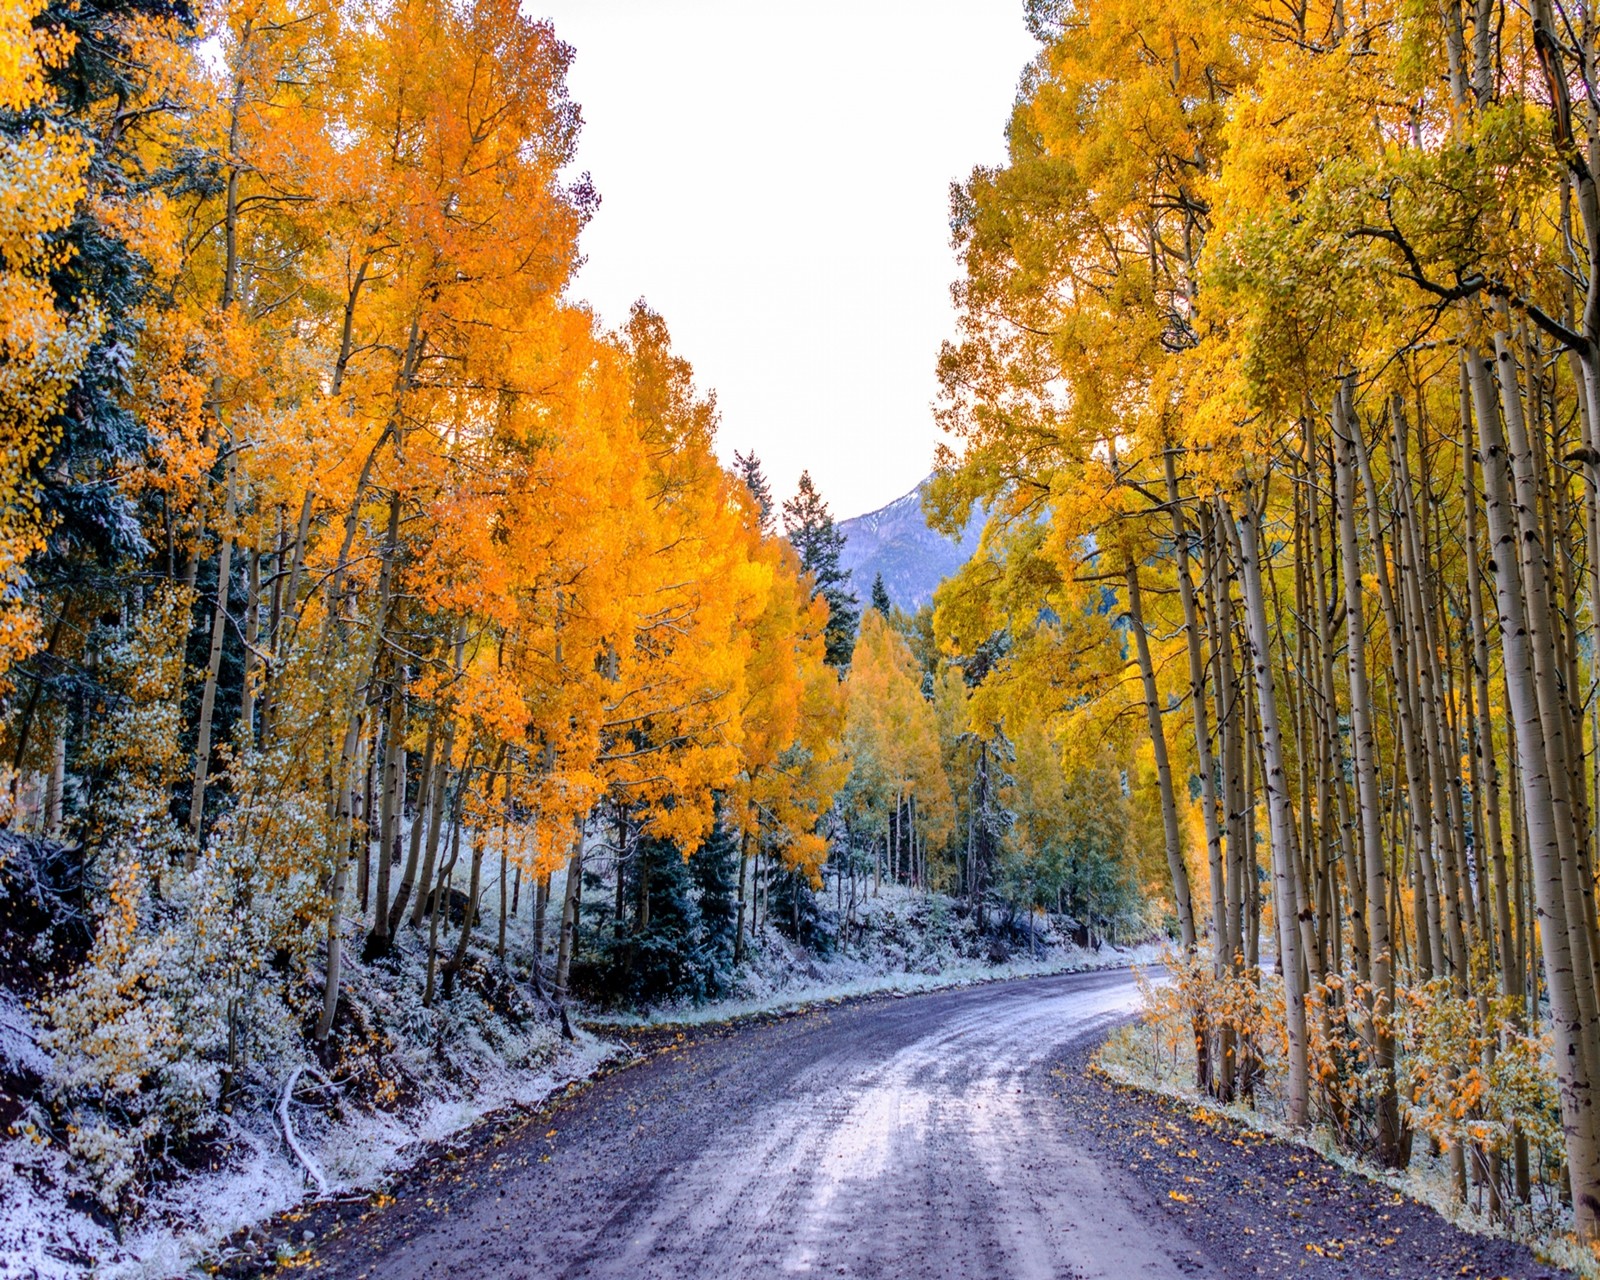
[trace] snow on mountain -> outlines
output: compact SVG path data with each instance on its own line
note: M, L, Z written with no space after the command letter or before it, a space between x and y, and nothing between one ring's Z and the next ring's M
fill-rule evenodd
M850 587L864 607L868 603L874 576L881 572L891 601L910 612L931 601L936 587L962 565L976 549L982 526L976 512L959 539L949 538L927 527L922 510L922 494L928 483L925 479L916 489L873 512L840 521L838 527L847 537L840 564L851 571Z

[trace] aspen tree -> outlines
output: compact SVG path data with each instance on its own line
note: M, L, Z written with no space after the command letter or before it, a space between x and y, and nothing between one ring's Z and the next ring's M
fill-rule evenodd
M1346 645L1357 804L1357 833L1361 847L1366 889L1366 928L1370 942L1374 1063L1383 1076L1378 1107L1380 1156L1387 1164L1398 1164L1401 1139L1394 1080L1395 1050L1392 1034L1387 1030L1395 999L1394 957L1390 929L1388 866L1381 839L1375 734L1366 652L1365 606L1356 525L1356 465L1348 382L1342 381L1333 403L1333 425L1340 549L1344 568Z

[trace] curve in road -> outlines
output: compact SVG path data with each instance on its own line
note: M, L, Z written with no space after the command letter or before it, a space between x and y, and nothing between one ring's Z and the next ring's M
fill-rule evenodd
M331 1242L313 1264L325 1274L354 1277L695 1277L775 1276L1076 1278L1215 1274L1201 1251L1152 1205L1149 1193L1115 1167L1105 1167L1070 1140L1048 1073L1065 1051L1130 1015L1137 995L1131 974L1115 971L1030 980L817 1011L776 1023L727 1031L607 1077L557 1110L548 1129L527 1130Z

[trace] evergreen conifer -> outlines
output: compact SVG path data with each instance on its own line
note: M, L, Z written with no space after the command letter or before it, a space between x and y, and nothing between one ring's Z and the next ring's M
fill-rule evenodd
M850 571L841 567L840 560L846 539L837 527L825 503L806 470L801 476L796 496L784 502L782 509L785 533L800 557L802 569L813 577L813 595L823 597L829 608L829 619L825 634L827 663L841 670L849 665L860 615L857 599L848 588Z
M890 618L892 606L881 571L875 576L871 591L871 605L880 612L885 619Z
M763 533L770 534L773 530L773 515L774 505L769 482L766 478L759 458L753 450L747 454L741 454L736 450L734 455L735 461L735 473L745 484L757 502L760 515L760 526Z
M737 923L737 907L735 899L738 849L735 835L723 822L719 807L718 820L706 842L690 859L689 867L693 883L699 894L698 904L700 921L699 955L704 968L707 994L719 994L727 989L731 978Z

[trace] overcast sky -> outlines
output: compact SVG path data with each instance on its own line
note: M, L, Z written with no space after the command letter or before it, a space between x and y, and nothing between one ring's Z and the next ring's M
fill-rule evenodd
M620 325L641 295L667 318L677 350L693 362L701 388L715 388L723 415L719 451L756 449L780 498L790 494L807 466L839 518L874 509L906 492L929 471L938 433L931 416L938 345L954 328L948 288L956 269L948 232L948 187L978 164L1004 159L1003 130L1023 67L1036 50L1023 25L1021 0L814 0L800 5L758 0L526 0L577 52L569 83L585 119L576 168L590 171L603 202L582 243L589 260L571 293L592 303L608 325Z

